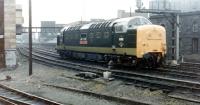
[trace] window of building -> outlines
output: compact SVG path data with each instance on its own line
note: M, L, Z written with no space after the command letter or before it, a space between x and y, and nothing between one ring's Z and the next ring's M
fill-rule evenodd
M183 28L184 30L182 23L179 23L179 34L182 30Z
M192 53L198 53L198 38L193 38L192 41Z
M172 39L172 46L175 46L175 39Z
M183 45L182 40L180 37L179 42L179 48L181 49Z
M172 48L172 54L175 54L175 48Z
M193 30L192 28L193 32L198 32L198 24L196 23L193 24Z
M172 56L172 60L176 59L175 58L175 56Z
M176 31L172 30L172 37L175 37L175 32Z

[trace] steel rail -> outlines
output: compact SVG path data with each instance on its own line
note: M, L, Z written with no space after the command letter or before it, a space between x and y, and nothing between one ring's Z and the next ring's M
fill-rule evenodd
M17 89L12 88L2 84L0 84L0 101L3 102L7 102L12 104L10 105L14 104L13 105L17 104L15 105L31 105L35 104L40 105L64 105L62 104L57 102L44 98L34 95L24 92L21 91Z
M98 67L94 67L86 65L66 62L59 60L55 60L50 59L46 56L43 56L35 54L34 55L36 58L33 59L37 59L41 61L42 62L50 63L56 66L59 66L76 70L82 71L86 71L93 72L99 74L101 74L101 76L104 71L109 71L113 73L112 76L117 78L126 80L130 82L138 83L138 81L140 85L148 84L147 87L152 88L157 88L166 91L173 91L177 89L185 89L190 90L193 92L195 92L200 91L200 83L198 82L181 79L166 77L158 75L154 75L146 73L141 73L133 71L129 72L131 71L112 70L104 68ZM45 60L46 58L46 62Z

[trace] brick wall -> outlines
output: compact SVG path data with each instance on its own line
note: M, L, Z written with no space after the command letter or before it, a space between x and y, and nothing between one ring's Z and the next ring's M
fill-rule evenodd
M4 21L4 33L5 49L5 56L6 66L9 67L15 67L16 65L16 5L15 0L4 0L4 18L5 16Z

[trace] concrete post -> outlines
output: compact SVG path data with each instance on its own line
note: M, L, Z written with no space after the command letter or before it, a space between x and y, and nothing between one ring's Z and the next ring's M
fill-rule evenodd
M180 24L179 19L179 14L177 14L176 17L177 18L176 21L176 59L178 63L179 57L179 22Z
M33 1L29 0L29 76L33 75L32 74L32 2Z

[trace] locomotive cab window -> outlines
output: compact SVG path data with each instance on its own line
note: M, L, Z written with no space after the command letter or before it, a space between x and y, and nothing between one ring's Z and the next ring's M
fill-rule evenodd
M140 18L141 24L144 25L148 24L152 24L149 20L144 18Z
M118 33L124 33L125 30L124 29L123 25L117 25L119 26L115 26L115 32Z
M135 18L137 19L133 19L131 22L130 20L129 27L132 26L130 27L137 26L141 25L141 23L140 18Z
M134 28L141 25L152 24L148 19L142 18L136 18L132 20L131 20L128 25L129 30L130 28Z
M131 20L128 24L128 28L131 29L135 28L137 26L141 25L140 19L138 18Z
M86 33L82 33L80 36L80 40L87 40L87 34Z

